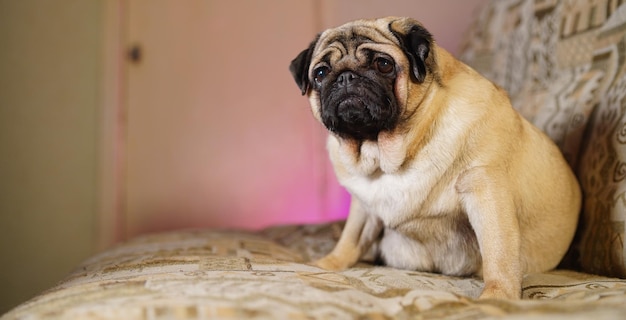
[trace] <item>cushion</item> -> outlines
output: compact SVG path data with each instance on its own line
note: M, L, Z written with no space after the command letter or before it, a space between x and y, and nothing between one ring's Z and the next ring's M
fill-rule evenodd
M514 107L555 141L578 176L584 197L579 231L573 247L573 262L583 271L611 276L626 277L626 258L624 242L626 211L626 97L626 3L619 6L617 1L508 1L496 0L488 3L468 33L461 55L462 59L509 92Z
M237 319L300 319L307 318L352 319L361 317L381 319L420 316L438 318L453 314L459 318L481 318L491 316L532 316L536 318L573 314L595 317L619 317L626 313L626 281L565 271L526 275L523 285L524 300L516 302L496 301L475 301L483 286L481 279L459 278L383 267L365 263L341 272L329 272L305 263L332 250L344 224L337 222L331 224L276 227L257 232L190 230L141 236L95 256L85 262L55 287L10 311L3 319L59 318L66 319L187 319L210 318Z

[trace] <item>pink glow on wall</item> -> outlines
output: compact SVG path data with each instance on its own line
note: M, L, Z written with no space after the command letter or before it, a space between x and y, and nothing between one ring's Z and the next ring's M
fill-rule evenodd
M352 10L355 1L307 1L273 0L271 6L262 1L235 2L231 1L128 1L128 43L140 45L143 53L142 62L127 66L128 78L126 104L128 124L125 149L126 175L123 188L126 193L124 213L125 237L147 232L172 229L213 227L258 229L272 225L294 223L315 223L346 218L351 197L337 184L325 148L326 131L312 117L306 97L301 96L287 68L289 63L323 27L334 26L355 18L390 14L420 16L433 21L433 32L446 46L455 46L472 16L467 12L485 0L462 1L450 0L413 1L401 0L380 2L359 0L358 11ZM456 6L452 14L446 8L447 4Z

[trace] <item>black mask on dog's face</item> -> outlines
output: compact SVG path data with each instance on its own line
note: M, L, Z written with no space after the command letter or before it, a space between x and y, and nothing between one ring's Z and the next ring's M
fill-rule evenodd
M334 70L325 62L318 64L313 71L313 88L318 91L322 107L320 112L322 121L326 128L341 137L359 140L376 140L380 131L391 130L395 127L399 114L399 109L394 93L394 86L396 75L396 66L392 58L384 54L372 52L367 58L365 63L353 69Z
M380 132L394 130L402 114L394 90L397 75L400 70L393 58L383 52L362 49L359 58L351 57L350 63L342 63L340 68L333 66L329 56L324 57L313 66L309 75L310 64L314 50L319 40L319 36L311 45L293 60L289 68L303 94L314 89L319 94L320 106L319 115L326 128L340 137L361 140L376 140ZM405 36L393 30L390 24L389 29L405 53L411 65L412 80L419 83L423 82L427 71L425 60L428 56L431 39L429 33L420 26L410 29ZM340 34L331 39L323 39L324 43L339 47L343 58L349 52L355 53L360 45L372 40L365 36L360 36L354 32Z

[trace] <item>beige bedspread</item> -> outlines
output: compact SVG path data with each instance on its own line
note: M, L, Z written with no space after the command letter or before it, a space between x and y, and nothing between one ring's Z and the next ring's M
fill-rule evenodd
M480 279L453 277L395 269L363 263L354 268L340 272L329 272L304 263L329 252L339 235L342 223L319 225L274 227L260 232L191 230L143 236L100 254L87 261L55 287L4 315L2 319L62 318L67 319L197 319L210 318L233 319L253 318L276 319L371 319L438 318L471 319L491 317L532 318L626 319L626 280L608 278L567 271L556 271L525 276L523 293L524 301L474 301L483 286Z

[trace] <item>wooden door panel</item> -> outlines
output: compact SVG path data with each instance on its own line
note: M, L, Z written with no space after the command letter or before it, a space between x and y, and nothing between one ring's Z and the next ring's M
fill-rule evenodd
M301 96L288 71L288 64L315 36L314 1L174 1L134 0L128 2L128 44L139 49L138 59L128 67L126 222L129 236L140 232L185 227L236 227L257 228L271 224L329 219L333 217L327 208L333 208L346 199L327 193L338 192L332 173L328 171L322 127L311 117L307 100Z

